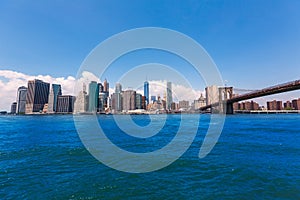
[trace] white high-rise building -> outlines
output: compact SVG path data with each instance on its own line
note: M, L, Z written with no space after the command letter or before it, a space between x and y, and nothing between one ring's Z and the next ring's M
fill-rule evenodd
M49 94L48 101L48 111L46 112L51 113L52 113L56 112L57 108L57 99L59 95L62 95L61 86L62 85L56 84L52 84L52 86Z
M25 114L26 103L26 99L27 89L25 86L20 86L22 87L19 87L17 92L17 96L16 103L17 101L16 113L19 114Z
M83 90L79 92L79 93L76 98L74 105L74 113L83 113L87 111L87 97L86 86L87 85L83 84Z

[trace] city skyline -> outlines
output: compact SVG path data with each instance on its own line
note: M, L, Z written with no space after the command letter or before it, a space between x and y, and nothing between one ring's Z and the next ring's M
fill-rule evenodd
M173 111L188 111L197 110L202 107L235 97L240 95L233 93L233 87L212 85L205 88L206 99L201 91L199 98L195 99L191 103L183 97L182 100L173 101L173 97L172 82L168 81L166 83L163 98L157 93L157 98L151 94L151 101L147 100L149 97L149 81L144 81L144 96L137 91L132 89L128 89L122 90L122 83L116 83L114 92L109 93L109 83L106 78L103 83L95 81L90 81L87 90L86 83L79 79L78 83L82 82L82 87L75 96L62 94L62 89L60 84L51 84L38 79L33 80L28 80L27 87L23 86L18 87L17 92L16 102L12 102L10 109L11 113L23 114L44 113L83 113L87 112L92 113L122 113L126 113L131 110L141 109L150 111L159 110L164 110L168 112ZM300 98L292 99L285 101L279 100L267 101L265 106L258 103L249 98L250 101L240 101L233 104L232 110L300 110ZM222 112L223 108L222 103L210 112L216 113Z

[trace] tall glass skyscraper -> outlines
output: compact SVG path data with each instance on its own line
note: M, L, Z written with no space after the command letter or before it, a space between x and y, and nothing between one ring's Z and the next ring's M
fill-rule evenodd
M149 83L150 82L146 81L144 83L144 95L146 99L146 105L150 104L149 103Z
M52 88L51 88L48 100L48 113L52 113L57 111L57 99L59 95L62 95L61 85L57 84L52 84Z
M120 83L116 83L115 89L115 93L121 93L122 91L122 85Z
M23 86L22 86L18 88L17 95L17 101L16 99L17 104L16 113L19 114L25 114L26 102L27 88Z
M91 112L96 112L97 110L99 94L99 90L98 83L94 81L92 81L89 85L89 107L88 111Z
M167 110L171 110L171 105L173 101L172 96L172 84L171 82L167 82L167 87L166 102L166 108Z
M25 112L26 114L30 114L36 112L41 112L43 109L45 104L48 103L48 99L49 93L50 84L37 79L33 80L28 81L28 88L26 98L26 107Z

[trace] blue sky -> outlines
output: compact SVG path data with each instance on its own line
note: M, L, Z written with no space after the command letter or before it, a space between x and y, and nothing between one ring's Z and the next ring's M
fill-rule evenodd
M255 89L300 78L300 1L254 1L234 1L228 0L220 1L154 1L57 1L8 1L2 0L0 4L0 69L12 70L31 75L49 75L55 77L75 76L80 65L89 52L101 42L114 34L130 29L149 26L169 28L183 33L193 38L205 48L215 62L227 84L240 88L248 88ZM142 56L139 61L149 60ZM111 74L111 79L115 80L114 74Z

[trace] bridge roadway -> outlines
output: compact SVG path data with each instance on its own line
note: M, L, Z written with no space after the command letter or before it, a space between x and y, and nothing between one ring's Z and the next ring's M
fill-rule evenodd
M228 114L233 114L233 103L241 101L265 96L270 95L286 92L300 89L300 80L296 80L289 82L285 83L274 86L269 87L259 90L248 93L242 95L234 96L233 98L219 102L214 103L200 108L201 109L198 109L203 111L220 105L220 104L227 105L223 108L226 108L226 110L222 112Z

